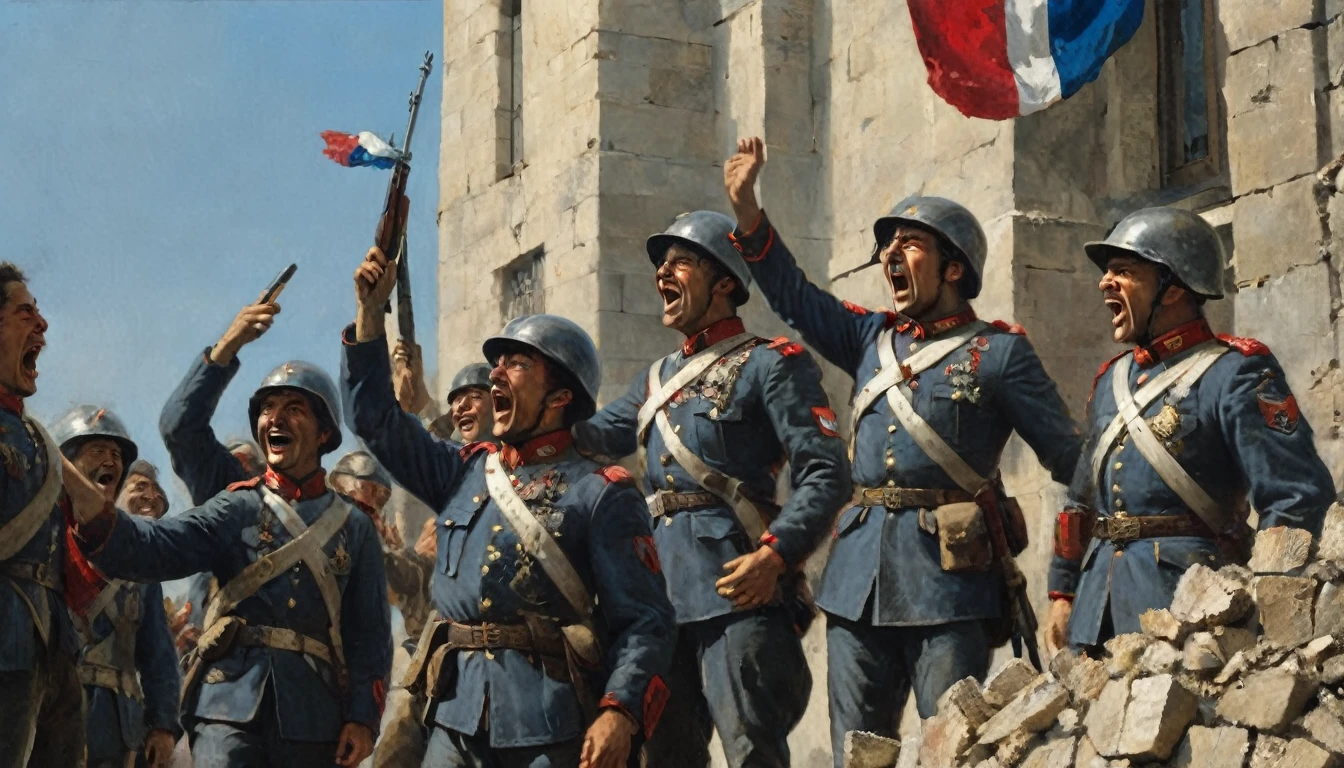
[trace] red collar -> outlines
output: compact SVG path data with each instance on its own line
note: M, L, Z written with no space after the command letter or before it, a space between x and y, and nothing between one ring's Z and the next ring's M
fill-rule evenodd
M1204 318L1197 318L1161 335L1145 347L1136 347L1134 351L1135 362L1142 367L1148 367L1212 339L1215 335Z
M562 429L534 438L519 446L506 445L500 448L501 461L506 468L511 470L526 464L549 463L569 448L573 441L571 432Z
M6 410L16 415L22 416L24 412L24 399L6 391L0 390L0 409Z
M268 466L263 476L266 486L279 495L287 501L306 500L316 498L327 492L325 471L319 468L301 482L297 484L286 476Z
M896 329L898 333L909 333L913 338L918 339L935 336L968 324L977 320L977 315L972 308L968 307L963 310L928 323L923 323L899 314Z
M745 332L745 328L742 320L734 316L718 321L698 334L685 340L682 347L683 355L688 357L719 342Z

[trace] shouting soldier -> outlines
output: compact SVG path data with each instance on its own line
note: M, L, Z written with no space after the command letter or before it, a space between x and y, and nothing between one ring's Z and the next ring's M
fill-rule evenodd
M127 472L127 478L118 498L117 506L133 514L154 519L160 518L168 511L169 505L165 491L159 481L157 468L149 462L138 458L131 463Z

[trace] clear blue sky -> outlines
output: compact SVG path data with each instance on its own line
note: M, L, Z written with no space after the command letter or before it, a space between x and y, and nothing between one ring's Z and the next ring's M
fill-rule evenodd
M409 238L420 342L432 354L435 344L437 233L435 225L442 47L441 0L284 0L271 2L0 2L0 144L9 149L0 187L1 257L23 266L50 327L31 410L48 423L75 402L105 403L126 420L145 457L167 470L167 457L156 426L161 407L196 355L217 339L237 311L290 261L300 265L272 331L241 354L243 365L213 421L218 435L246 434L246 400L266 372L288 359L306 359L339 373L339 331L353 316L352 272L371 243L389 172L341 167L321 155L323 129L402 134L422 52L433 51L436 68L427 86L414 140ZM187 503L175 482L169 490L176 511Z

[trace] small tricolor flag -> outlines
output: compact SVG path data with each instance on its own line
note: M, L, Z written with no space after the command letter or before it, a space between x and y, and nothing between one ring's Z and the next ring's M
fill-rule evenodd
M1002 120L1029 114L1075 94L1083 85L1096 79L1105 61L1132 37L1142 21L1145 0L908 0L917 43L928 70L928 82L937 94L968 117Z
M327 144L323 154L343 166L351 167L368 166L384 169L392 168L401 156L401 152L373 133L365 131L355 135L334 131L325 131L320 134Z

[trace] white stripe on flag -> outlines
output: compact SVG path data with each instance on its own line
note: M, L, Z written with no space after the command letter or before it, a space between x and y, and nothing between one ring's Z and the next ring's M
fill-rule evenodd
M1005 0L1005 10L1008 59L1014 71L1019 96L1020 114L1025 115L1042 109L1061 98L1060 78L1050 48L1048 13L1048 0Z
M375 134L367 131L363 131L358 134L359 138L359 145L365 149L369 154L375 157L394 159L398 158L400 154L399 150L394 148Z

